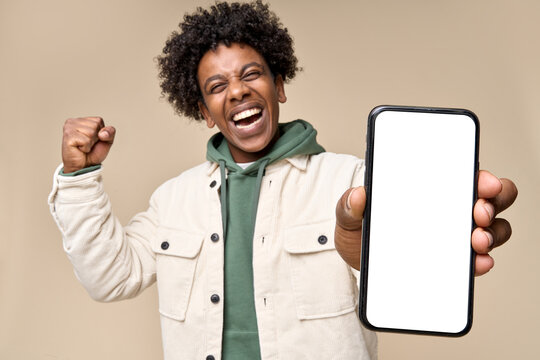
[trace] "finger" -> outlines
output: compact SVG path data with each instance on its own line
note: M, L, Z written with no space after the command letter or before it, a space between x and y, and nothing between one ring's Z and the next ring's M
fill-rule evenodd
M499 213L509 207L516 199L518 192L516 185L511 180L503 178L499 179L488 171L482 170L479 172L478 185L478 198L491 199L491 201L495 207L495 213Z
M483 275L491 270L494 266L494 262L493 258L489 255L485 255L479 254L475 256L475 276L479 276Z
M515 200L518 194L517 188L511 180L507 179L500 179L501 187L500 191L495 197L488 200L484 198L480 198L475 204L473 212L475 222L478 226L485 227L489 226L497 214L509 207ZM483 195L486 195L485 191Z
M489 227L484 230L488 231L493 236L493 242L492 249L502 245L507 241L508 241L512 234L512 229L510 223L506 219L500 218L496 218L493 222Z
M502 184L500 180L496 176L485 170L480 170L478 178L478 198L482 198L489 199L493 198L501 192L502 188Z
M101 142L96 143L93 148L91 152L88 154L87 159L87 166L95 165L100 164L104 161L108 154L112 145L112 143L103 142L99 141Z
M105 123L101 117L87 117L85 118L81 118L78 120L80 120L78 124L80 126L81 130L84 129L89 129L93 136L95 133L96 135L105 127Z
M90 144L90 148L99 140L97 135L99 131L104 125L102 118L95 118L91 117L89 118L75 118L69 119L65 122L64 127L64 139L68 139L74 136L75 133L79 133L89 138L91 142ZM84 152L88 152L90 150L85 148Z
M100 141L106 142L112 144L114 141L116 130L113 126L105 126L99 131L98 136Z
M474 206L473 210L473 214L474 220L477 225L481 227L488 227L491 223L495 217L496 212L493 204L489 201L485 199L478 199Z
M500 193L494 198L489 200L494 206L496 214L501 212L513 204L518 195L518 191L516 186L511 180L503 178L504 179L500 179L502 185L502 189Z
M89 153L94 145L95 144L99 141L97 130L90 127L83 126L79 126L76 130L76 132L88 139L88 142L83 145L79 146L80 150L86 153Z
M511 237L512 231L511 227L508 221L500 218L496 218L492 225L487 228L478 227L473 232L471 241L474 251L479 254L486 254L494 248L504 244Z
M81 123L79 124L73 128L74 130L83 134L86 136L91 137L96 137L97 139L97 135L99 131L94 124L90 123L88 124Z
M354 230L361 229L366 199L366 196L364 187L358 187L356 188L351 188L344 193L338 202L336 210L337 223L343 228L349 230Z
M365 189L361 187L350 189L344 193L338 202L336 209L335 245L337 250L341 256L349 265L358 270L360 265L361 240L363 215L366 199Z
M98 117L85 117L81 118L71 118L66 121L64 127L73 128L86 128L93 129L93 131L97 132L105 126L102 118Z
M97 137L90 137L83 133L76 130L73 130L68 133L64 135L64 142L68 148L76 148L81 151L88 154L91 150L94 144L98 141Z
M104 122L102 118L97 117L95 118L86 118L82 119L81 123L77 129L80 132L90 137L94 141L94 144L100 141L106 142L112 144L114 141L116 130L113 126L105 126Z
M101 164L105 159L107 157L111 147L113 144L116 132L115 128L111 126L102 128L98 135L100 140L94 146L92 150L88 155L87 161L92 164Z
M88 117L83 117L80 119L85 119L93 121L98 123L102 125L100 126L104 126L104 121L102 117L98 116L86 116Z
M480 227L477 227L473 232L471 238L471 243L474 251L478 254L487 254L491 250L494 243L493 236L491 232L487 231Z
M103 118L95 116L92 116L88 117L84 117L75 119L78 120L80 124L85 124L88 126L92 127L97 130L98 130L104 127L105 125Z

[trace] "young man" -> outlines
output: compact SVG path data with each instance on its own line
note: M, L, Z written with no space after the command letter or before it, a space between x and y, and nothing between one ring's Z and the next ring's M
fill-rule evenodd
M115 129L98 117L70 119L65 123L62 152L63 164L55 174L53 190L49 198L52 213L63 235L65 248L79 279L93 298L104 302L133 297L157 280L165 359L285 359L302 358L327 359L376 359L376 341L374 334L362 328L356 315L357 291L355 271L359 266L361 223L365 200L363 187L363 161L352 156L327 153L316 141L316 132L309 123L300 120L279 124L279 104L286 101L284 83L294 77L297 67L290 36L266 5L256 2L250 4L222 3L185 17L180 32L172 34L159 60L163 91L179 114L190 116L220 130L208 143L207 162L185 172L159 187L151 198L148 211L136 215L125 228L112 216L111 205L103 189L100 166L114 141ZM474 217L479 226L472 235L473 248L478 252L476 267L478 275L487 272L494 265L487 252L510 237L510 227L503 219L494 219L495 214L511 204L517 193L513 184L483 171L478 184L480 199L475 206Z

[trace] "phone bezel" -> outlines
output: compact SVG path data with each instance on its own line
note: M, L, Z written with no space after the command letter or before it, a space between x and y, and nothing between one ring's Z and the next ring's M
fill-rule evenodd
M362 235L362 245L359 296L359 314L361 322L368 328L375 331L380 331L400 333L454 337L459 337L468 333L472 327L473 313L474 272L475 253L471 246L470 265L469 292L467 322L466 325L461 331L454 333L423 330L419 330L377 327L371 324L368 320L366 314L369 253L369 243L371 212L371 184L373 172L373 168L374 132L376 119L382 112L387 111L414 112L443 114L466 115L474 122L475 126L474 182L473 193L473 205L477 198L477 185L479 166L478 156L479 150L479 122L477 117L472 111L465 109L451 108L408 106L382 105L376 107L370 112L368 120L368 127L366 137L366 154L365 159L366 163L365 180L364 184L366 192L366 205L363 222ZM475 227L474 220L472 223L471 234Z

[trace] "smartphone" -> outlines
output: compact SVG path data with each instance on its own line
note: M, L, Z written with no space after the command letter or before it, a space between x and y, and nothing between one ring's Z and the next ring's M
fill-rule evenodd
M469 110L444 108L399 106L378 106L371 111L368 122L365 183L367 198L363 224L359 312L361 320L365 326L373 330L449 336L461 336L467 333L472 325L474 274L474 252L471 246L471 234L474 227L473 216L478 170L479 123L475 114Z

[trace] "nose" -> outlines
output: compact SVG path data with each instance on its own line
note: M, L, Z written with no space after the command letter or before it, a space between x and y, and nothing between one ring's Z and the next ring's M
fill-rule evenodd
M229 99L232 100L241 100L247 95L251 92L248 86L240 79L235 77L235 78L231 79L229 85L228 90Z

